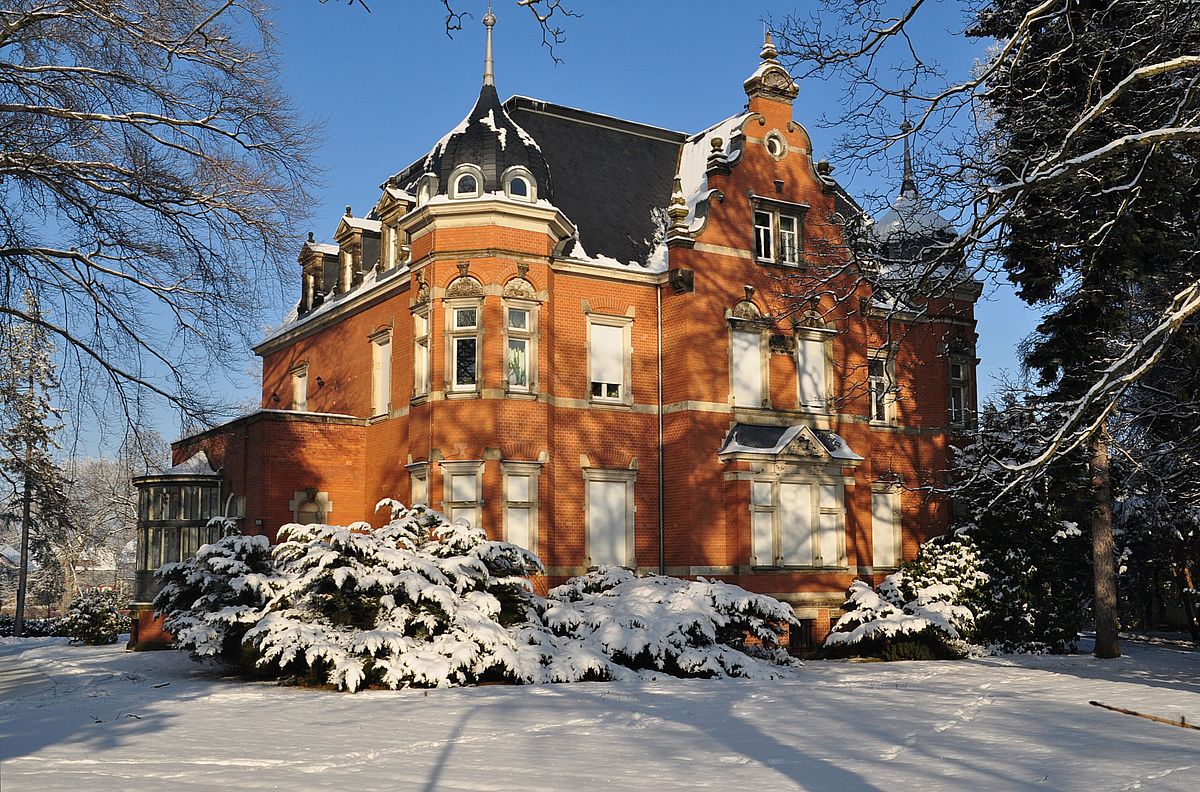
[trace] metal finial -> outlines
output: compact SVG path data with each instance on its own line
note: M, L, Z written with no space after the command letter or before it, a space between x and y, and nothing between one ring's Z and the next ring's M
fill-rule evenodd
M483 19L484 24L487 30L486 39L485 69L483 79L484 85L494 85L494 75L493 44L492 37L493 29L496 23L496 18L492 10L492 6L490 0L488 10Z
M907 103L907 95L902 96L903 112L903 119L900 130L904 138L903 171L901 190L901 194L910 193L915 195L917 191L913 170L911 148L911 134L913 127L908 118Z
M778 52L775 45L769 28L765 33L763 46L760 55L760 59L764 61L774 61L778 56Z

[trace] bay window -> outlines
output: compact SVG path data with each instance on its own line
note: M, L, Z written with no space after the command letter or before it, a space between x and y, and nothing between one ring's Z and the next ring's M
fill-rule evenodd
M451 306L450 311L451 322L450 347L451 391L476 391L479 385L480 313L480 304L476 302L468 306Z
M839 482L799 479L784 477L779 479L758 479L750 481L751 541L751 564L755 566L800 567L845 567L845 525L844 486Z

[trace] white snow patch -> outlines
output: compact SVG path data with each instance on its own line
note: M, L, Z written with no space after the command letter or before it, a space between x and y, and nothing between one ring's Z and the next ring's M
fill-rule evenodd
M507 130L503 126L498 126L495 119L494 110L489 110L486 116L481 119L482 123L493 131L498 137L502 151L506 149Z
M738 153L733 146L733 138L739 134L743 124L750 114L743 113L728 118L689 138L683 145L680 158L679 173L682 188L689 210L689 214L686 220L691 230L698 230L695 226L697 205L707 196L709 191L706 173L708 158L712 150L712 143L715 138L721 138L723 142L722 152L731 163L737 160Z

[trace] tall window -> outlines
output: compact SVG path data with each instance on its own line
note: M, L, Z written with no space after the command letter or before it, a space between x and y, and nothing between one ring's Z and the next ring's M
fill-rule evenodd
M535 552L537 522L538 480L538 466L530 463L504 463L504 483L505 503L504 522L505 540L511 543Z
M589 566L603 566L608 565L631 566L635 564L633 555L632 494L635 472L622 470L585 470L587 501L587 550Z
M872 500L873 565L878 568L892 568L898 565L900 557L900 528L899 511L897 507L898 494L890 491L872 491Z
M372 356L372 416L388 415L390 409L391 395L391 335L390 330L374 337L371 344Z
M292 382L292 409L301 412L307 411L308 373L307 365L293 370L291 374Z
M950 372L950 421L952 425L960 426L965 424L969 417L969 406L968 402L969 386L967 365L959 361L952 361L949 366Z
M751 480L751 563L757 566L844 566L844 490L843 485L799 480Z
M798 226L796 217L785 215L779 215L779 236L780 262L787 264L796 264L798 260Z
M801 408L810 411L825 411L827 407L826 362L826 343L822 337L798 337L797 342L797 367L799 378L799 400Z
M444 496L443 511L452 520L462 519L472 526L479 525L479 513L481 502L481 490L480 481L482 470L482 463L474 461L467 462L441 462L444 473Z
M612 324L593 321L589 323L589 349L590 393L593 400L612 402L628 401L628 387L626 363L627 353L626 329L628 324Z
M758 408L763 407L763 372L762 333L734 329L732 333L732 385L734 404L739 407Z
M525 392L531 390L534 363L533 356L533 313L529 308L508 306L505 308L507 336L505 360L506 379L509 390Z
M407 466L410 474L410 505L423 504L429 505L428 475L428 463L415 463Z
M755 255L757 259L774 260L773 247L774 234L772 213L763 211L754 211L755 241Z
M479 383L479 318L480 308L477 304L467 307L452 307L451 312L451 366L452 376L451 389L455 391L475 391Z
M887 423L892 421L892 401L890 392L891 370L887 358L881 355L870 357L868 363L868 382L869 416L870 421L874 423Z
M429 340L429 314L427 309L413 314L414 357L413 362L413 391L415 396L426 395L429 391L430 344Z

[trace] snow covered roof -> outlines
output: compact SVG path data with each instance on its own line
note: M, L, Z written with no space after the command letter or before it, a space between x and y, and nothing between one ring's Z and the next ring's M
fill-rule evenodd
M720 455L741 454L814 456L851 463L862 461L863 457L853 451L841 436L832 431L814 428L805 424L797 424L786 426L772 426L737 423L731 429L718 453Z
M713 142L719 138L722 142L720 150L729 164L736 162L741 152L740 142L735 142L735 138L740 137L742 125L751 114L743 113L730 117L687 139L681 150L678 173L689 211L687 222L692 231L697 230L696 210L700 202L708 197L709 191L706 171L708 159L713 152Z
M338 245L329 243L321 243L310 241L305 243L305 248L324 255L338 255L340 248Z
M341 218L341 222L350 228L364 230L377 233L381 231L382 224L379 220L355 217L351 215L345 215ZM335 245L335 253L337 249Z
M205 451L201 450L185 461L167 470L161 475L170 476L201 475L216 475L217 473L211 466Z
M954 233L954 228L949 221L939 215L928 201L920 196L915 190L906 190L901 192L888 211L874 224L873 231L877 238L884 240L897 234L913 237L934 237L938 235Z

